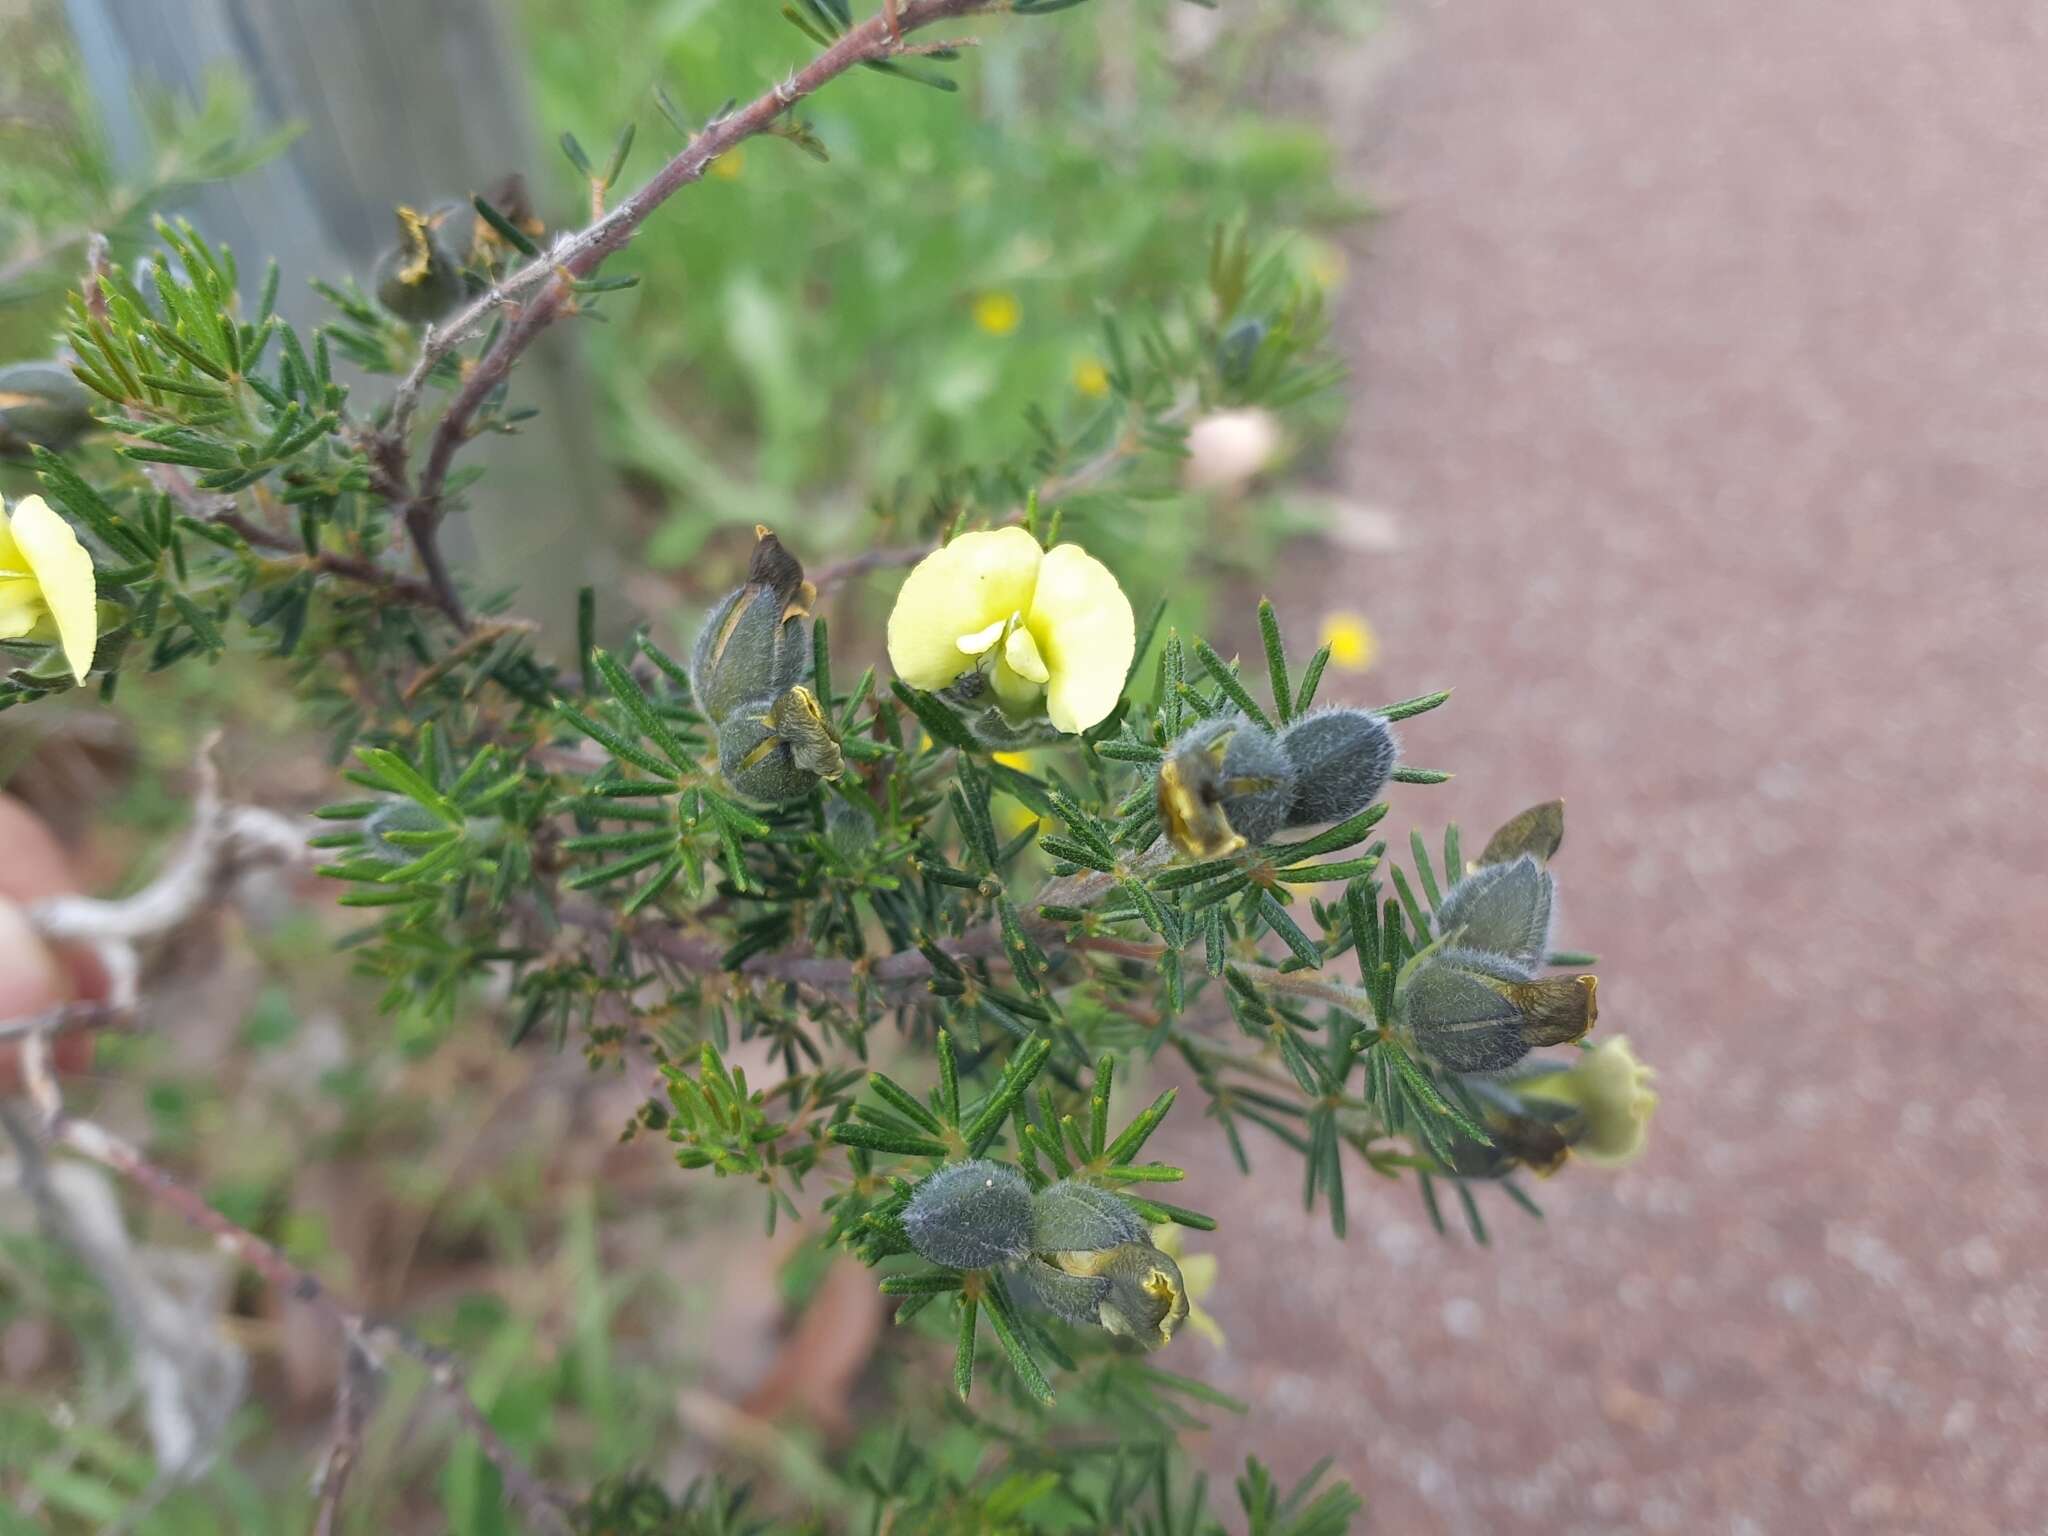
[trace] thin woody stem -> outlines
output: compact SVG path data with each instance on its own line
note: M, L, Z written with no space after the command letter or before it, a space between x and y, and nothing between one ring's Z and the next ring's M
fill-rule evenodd
M700 179L712 162L745 140L771 129L777 118L852 67L885 59L904 50L903 35L938 22L998 9L1003 0L902 0L902 4L852 27L810 63L746 106L711 122L643 186L584 229L564 239L426 335L417 361L394 397L388 421L370 448L382 491L403 508L403 517L440 606L459 624L467 625L437 544L446 479L457 451L473 436L476 417L541 331L574 306L574 284L592 276L609 256L624 246L650 214L683 186ZM517 315L471 368L435 428L417 485L408 484L406 439L426 385L444 359L498 310L516 303Z
M568 1536L567 1500L531 1473L490 1424L470 1394L455 1357L392 1324L370 1320L335 1297L315 1275L294 1263L272 1244L229 1219L127 1141L95 1123L68 1115L51 1068L46 1035L29 1036L23 1049L23 1077L40 1118L42 1139L108 1169L206 1234L278 1292L314 1308L335 1327L353 1357L358 1352L380 1370L393 1355L402 1354L420 1364L439 1393L497 1471L509 1497L536 1526L556 1536ZM344 1384L354 1361L344 1363Z

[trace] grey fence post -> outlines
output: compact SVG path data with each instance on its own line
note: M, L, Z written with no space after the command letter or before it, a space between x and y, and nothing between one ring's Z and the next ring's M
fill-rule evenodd
M287 276L279 305L294 321L317 321L323 307L304 285L312 277L367 276L378 254L393 238L392 206L467 197L514 171L532 171L534 139L517 59L495 0L64 0L116 154L135 164L148 153L139 101L150 92L197 93L213 73L230 72L246 80L263 126L298 121L305 131L283 156L234 182L195 191L179 211L242 255L245 277L262 266L254 256L275 254ZM544 621L556 637L571 631L577 586L615 582L624 508L597 451L592 397L569 326L544 339L513 379L516 399L542 411L516 435L479 441L466 461L489 465L462 526L451 523L450 552L484 586L518 586L520 611ZM360 391L388 390L390 380L365 380Z

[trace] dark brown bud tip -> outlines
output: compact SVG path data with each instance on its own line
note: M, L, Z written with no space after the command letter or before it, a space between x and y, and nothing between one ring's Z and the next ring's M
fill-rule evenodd
M1540 863L1547 863L1558 851L1564 832L1564 801L1558 799L1536 805L1518 813L1493 834L1477 862L1479 867L1510 863L1525 853L1533 855ZM1453 871L1453 878L1461 877L1464 871Z
M783 546L778 537L764 526L756 525L757 541L751 556L747 577L748 584L763 586L775 591L787 605L792 605L800 610L807 609L810 589L804 578L801 562Z

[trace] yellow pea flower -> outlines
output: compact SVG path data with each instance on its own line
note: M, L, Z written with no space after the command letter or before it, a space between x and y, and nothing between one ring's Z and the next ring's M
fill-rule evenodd
M11 512L0 511L0 640L30 637L55 639L79 684L85 681L96 645L98 622L96 583L91 558L68 523L37 495L16 503Z
M887 624L890 665L907 684L931 691L942 690L967 673L980 671L1005 711L1018 718L1034 712L1042 700L1051 723L1060 731L1078 734L1103 720L1116 705L1136 649L1132 606L1107 567L1076 545L1066 543L1047 551L1021 526L963 534L922 560L905 579Z
M1530 1078L1514 1085L1523 1097L1564 1103L1580 1109L1586 1122L1583 1136L1572 1144L1573 1155L1597 1165L1617 1166L1634 1160L1646 1145L1648 1124L1659 1101L1650 1085L1655 1071L1637 1058L1624 1036L1614 1036L1581 1053L1568 1070Z
M1362 615L1352 612L1334 612L1325 616L1321 626L1320 643L1329 645L1331 652L1331 663L1341 670L1361 672L1368 670L1376 659L1378 647L1377 637L1370 624Z
M981 295L975 300L972 311L974 322L985 333L997 337L1005 337L1016 331L1021 322L1022 315L1021 306L1016 298L1008 292L995 291Z
M1096 399L1107 395L1110 389L1110 379L1103 365L1093 358L1084 358L1075 365L1073 377L1076 390L1086 398Z

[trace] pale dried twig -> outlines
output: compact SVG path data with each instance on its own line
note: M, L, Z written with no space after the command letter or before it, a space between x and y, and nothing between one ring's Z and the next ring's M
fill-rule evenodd
M55 1146L107 1169L214 1239L224 1251L256 1272L279 1293L310 1305L336 1328L348 1352L342 1392L359 1394L338 1405L336 1445L325 1463L336 1501L355 1450L350 1425L368 1411L361 1381L350 1379L366 1366L379 1374L400 1354L422 1366L436 1391L498 1472L507 1494L535 1526L556 1536L569 1536L565 1500L532 1474L496 1432L470 1395L455 1357L390 1323L373 1320L333 1298L319 1279L267 1241L230 1220L130 1142L96 1123L70 1115L52 1068L49 1039L70 1013L60 1010L0 1027L0 1038L20 1038L23 1079L38 1122L26 1147ZM71 896L49 899L28 909L30 924L45 938L93 945L110 969L109 1013L124 1018L137 1008L138 946L171 933L220 900L238 873L305 854L304 834L283 816L223 803L209 740L201 755L193 820L184 839L155 881L128 898L111 902Z

